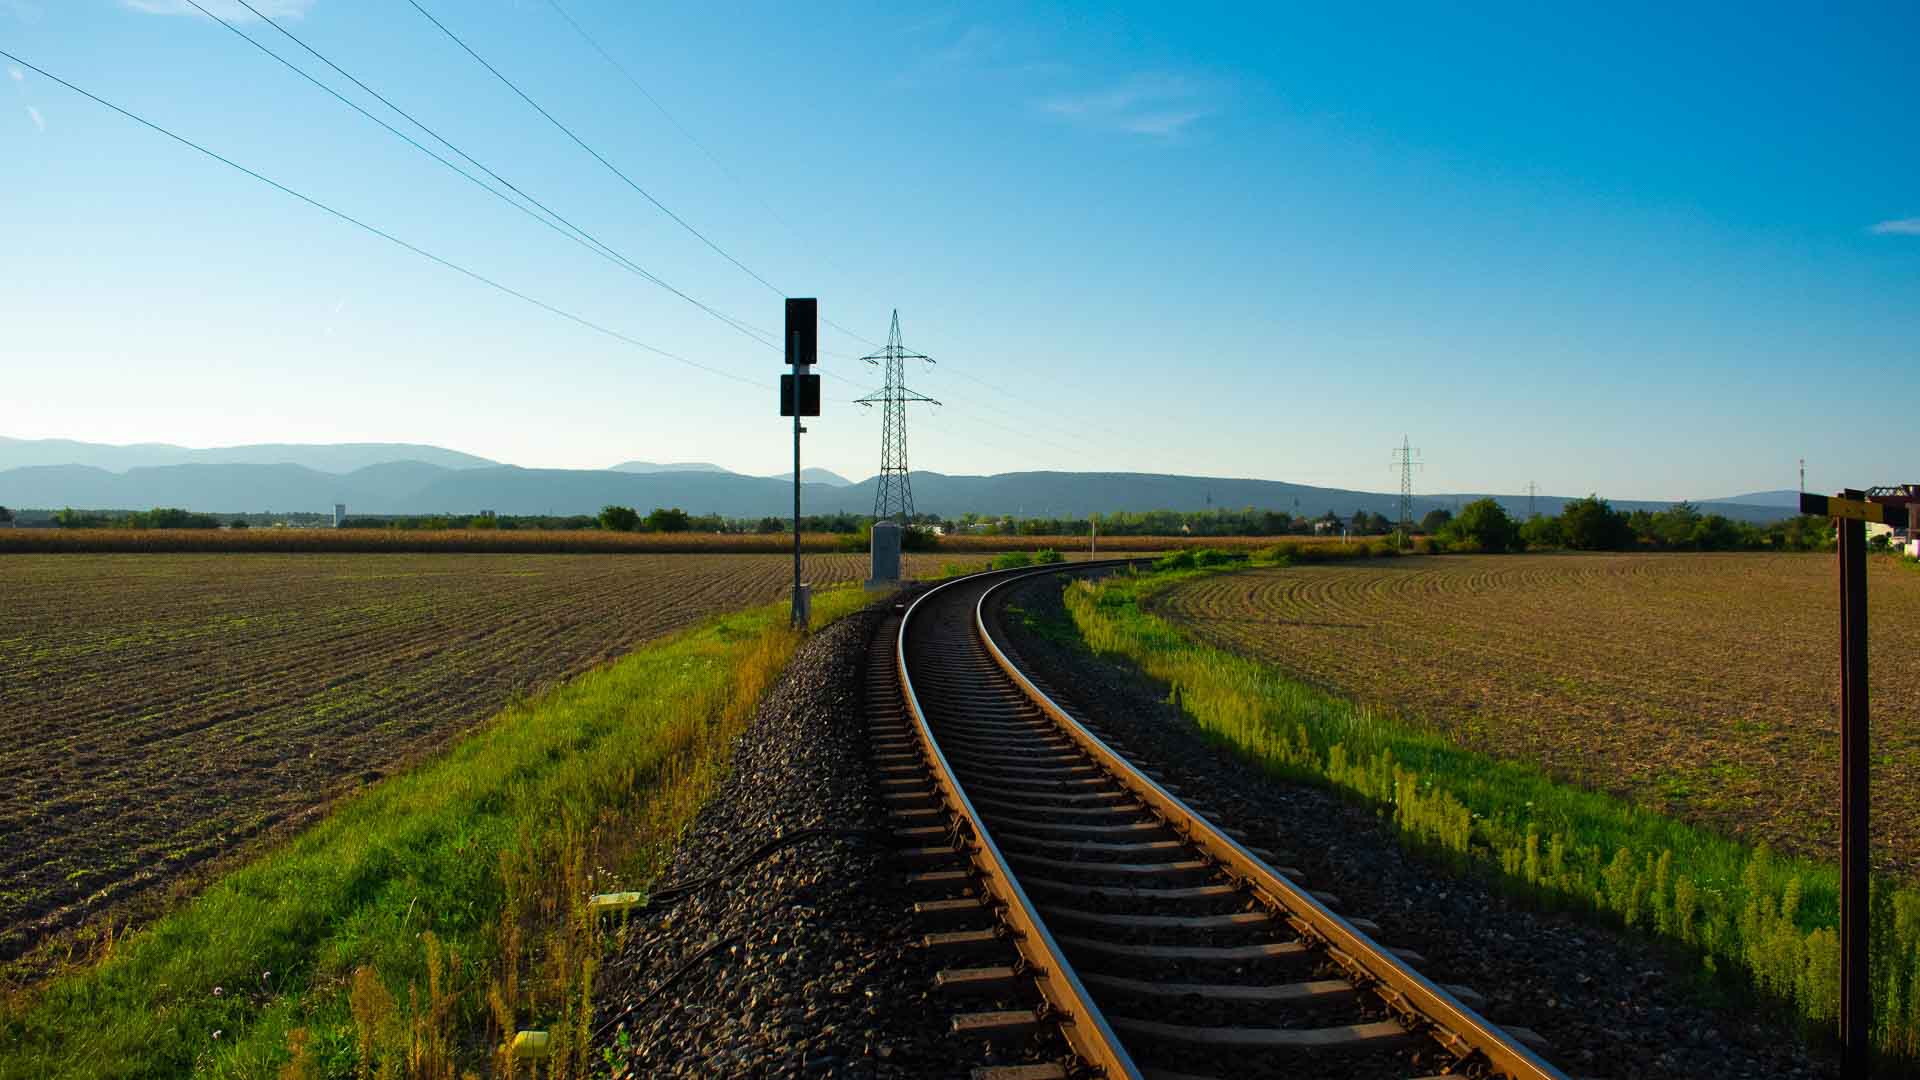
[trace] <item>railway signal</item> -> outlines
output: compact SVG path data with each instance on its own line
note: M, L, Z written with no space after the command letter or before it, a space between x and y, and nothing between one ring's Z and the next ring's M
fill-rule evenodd
M781 377L781 416L793 416L793 577L790 622L796 628L805 629L810 621L810 596L801 578L801 436L806 430L802 423L803 416L819 416L820 377L811 370L817 358L818 326L818 307L816 298L786 298L785 303L785 359L794 371Z
M1910 488L1877 490L1870 493L1848 488L1835 497L1799 494L1800 513L1830 517L1836 526L1841 629L1841 769L1842 773L1840 1034L1842 1043L1842 1076L1848 1080L1863 1080L1868 1075L1871 1016L1869 939L1869 769L1865 523L1893 524L1903 515L1911 526L1920 524L1920 500L1912 497Z

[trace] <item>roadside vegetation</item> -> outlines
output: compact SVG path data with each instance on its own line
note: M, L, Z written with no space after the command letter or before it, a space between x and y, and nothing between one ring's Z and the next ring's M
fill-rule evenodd
M527 1070L502 1050L519 1028L548 1030L553 1053L538 1069L543 1078L587 1075L593 977L612 927L596 925L583 908L589 893L645 887L680 832L723 776L733 741L802 639L787 627L783 602L709 620L505 710L443 754L355 795L305 833L218 881L180 910L132 933L98 941L90 965L35 988L13 990L0 1008L0 1077L319 1076L452 1077L474 1069L511 1077ZM872 598L853 587L815 594L816 626L859 609Z
M1280 776L1325 786L1380 809L1409 844L1491 877L1542 906L1588 913L1663 939L1697 958L1705 976L1730 978L1787 1005L1815 1029L1830 1029L1838 1010L1838 872L1827 863L1776 855L1613 796L1556 781L1537 766L1464 749L1442 734L1307 684L1269 663L1209 645L1149 609L1153 598L1213 571L1196 568L1070 584L1065 601L1081 640L1096 653L1128 663L1162 683L1201 732ZM1872 909L1876 1045L1891 1059L1910 1065L1920 1054L1920 891L1883 879L1876 882Z

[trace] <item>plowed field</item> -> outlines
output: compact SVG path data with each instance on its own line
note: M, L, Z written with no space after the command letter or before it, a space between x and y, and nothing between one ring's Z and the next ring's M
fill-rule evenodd
M1157 596L1152 607L1212 643L1265 659L1311 683L1390 708L1476 748L1540 763L1556 773L1776 847L1828 858L1838 855L1838 600L1832 555L1499 555L1422 558L1261 570L1198 579ZM1920 572L1877 559L1869 569L1875 864L1911 878L1920 876Z
M0 560L0 958L18 953L45 932L162 883L266 830L298 823L337 796L447 742L516 696L573 674L708 615L785 596L792 562L774 555L25 555ZM805 575L815 583L858 580L868 571L865 555L808 555ZM979 564L980 556L909 555L906 573L931 573L947 562Z

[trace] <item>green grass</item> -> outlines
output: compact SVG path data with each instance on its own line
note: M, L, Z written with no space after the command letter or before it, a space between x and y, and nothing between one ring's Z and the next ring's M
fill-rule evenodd
M724 772L733 740L802 639L788 629L785 602L708 620L505 711L437 757L349 799L313 828L219 881L176 913L103 948L101 962L10 999L0 1011L0 1077L349 1076L390 1066L397 1075L446 1075L496 1060L496 1075L514 1070L496 1051L515 1026L550 1026L564 1058L543 1076L583 1072L594 967L606 941L581 910L586 892L642 887ZM870 603L858 588L815 593L816 626Z
M1180 570L1069 585L1065 603L1082 642L1101 655L1121 660L1177 690L1180 705L1201 731L1276 774L1325 786L1380 808L1408 843L1492 877L1509 890L1547 906L1589 913L1671 942L1697 957L1703 968L1744 982L1794 1010L1816 1029L1831 1030L1838 1008L1838 877L1835 867L1771 854L1606 795L1559 783L1530 766L1473 753L1382 713L1297 682L1269 665L1199 643L1144 607L1150 595L1210 571ZM1890 1070L1910 1070L1920 1054L1920 892L1876 880L1872 899L1874 1038Z

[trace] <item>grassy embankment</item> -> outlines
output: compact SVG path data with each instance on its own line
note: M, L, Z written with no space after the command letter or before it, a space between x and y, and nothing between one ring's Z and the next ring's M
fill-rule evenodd
M235 1077L452 1076L471 1069L508 1077L527 1068L500 1051L519 1027L550 1030L555 1054L538 1071L553 1078L586 1074L592 979L606 939L583 909L589 892L640 887L723 775L732 743L799 644L781 603L720 617L666 638L503 712L442 754L343 803L321 824L219 881L181 910L104 948L97 965L13 996L0 1010L0 1077ZM857 589L835 589L814 597L815 626L861 608L871 599Z
M1796 1010L1811 1026L1830 1029L1838 1010L1838 873L1833 866L1772 855L1603 794L1555 782L1531 766L1492 759L1290 678L1274 667L1200 643L1144 607L1148 596L1210 571L1201 568L1072 584L1065 602L1082 642L1099 654L1122 659L1176 690L1181 707L1203 732L1277 774L1326 786L1380 808L1408 842L1490 875L1508 889L1546 905L1594 913L1673 943L1699 957L1704 969L1746 982ZM1920 1054L1920 891L1876 880L1872 904L1874 1041L1894 1070L1910 1070Z

